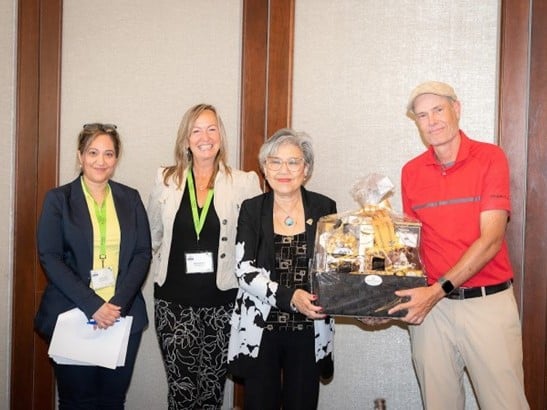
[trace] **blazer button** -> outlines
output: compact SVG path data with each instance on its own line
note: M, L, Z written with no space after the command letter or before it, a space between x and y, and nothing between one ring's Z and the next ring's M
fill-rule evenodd
M227 224L227 220L225 219L223 219L222 222L223 225L226 225Z
M225 258L226 254L224 253L223 252L220 256L221 259Z

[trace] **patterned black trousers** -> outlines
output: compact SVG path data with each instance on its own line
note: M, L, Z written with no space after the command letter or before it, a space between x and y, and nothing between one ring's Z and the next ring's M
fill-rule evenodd
M167 375L168 387L168 404L170 410L194 409L205 410L221 409L222 404L227 371L226 360L230 328L230 321L233 304L217 307L188 307L159 299L155 299L155 327Z

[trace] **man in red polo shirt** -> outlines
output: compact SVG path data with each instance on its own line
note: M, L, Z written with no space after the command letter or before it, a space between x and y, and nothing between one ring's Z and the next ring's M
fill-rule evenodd
M528 409L523 382L521 326L511 283L513 276L505 240L505 232L510 210L509 170L506 157L498 146L469 139L459 128L460 104L452 87L444 83L430 81L419 85L412 91L408 104L408 115L413 118L428 149L405 165L402 171L402 196L404 213L422 222L421 255L428 277L429 286L395 292L400 296L410 296L410 301L393 308L390 313L405 309L409 311L403 320L416 326L410 326L413 359L426 409L464 409L463 373L467 369L481 409Z

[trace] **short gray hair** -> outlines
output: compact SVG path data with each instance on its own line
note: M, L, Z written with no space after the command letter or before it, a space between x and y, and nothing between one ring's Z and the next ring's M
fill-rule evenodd
M258 157L261 169L265 174L265 163L267 158L276 154L280 146L284 144L291 144L298 147L302 151L305 163L308 171L306 176L306 180L310 178L312 174L314 165L314 155L311 137L307 134L303 132L297 132L288 128L282 128L277 131L264 143L260 149Z

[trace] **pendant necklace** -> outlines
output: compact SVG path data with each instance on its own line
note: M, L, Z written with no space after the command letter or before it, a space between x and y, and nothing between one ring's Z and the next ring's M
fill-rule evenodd
M296 221L295 219L291 217L289 212L285 211L279 204L280 203L276 202L278 208L282 211L287 215L283 221L284 225L288 227L291 227L295 225ZM292 210L293 212L296 207L296 205L295 205Z
M287 216L284 220L284 224L289 227L293 226L295 222L290 216Z

